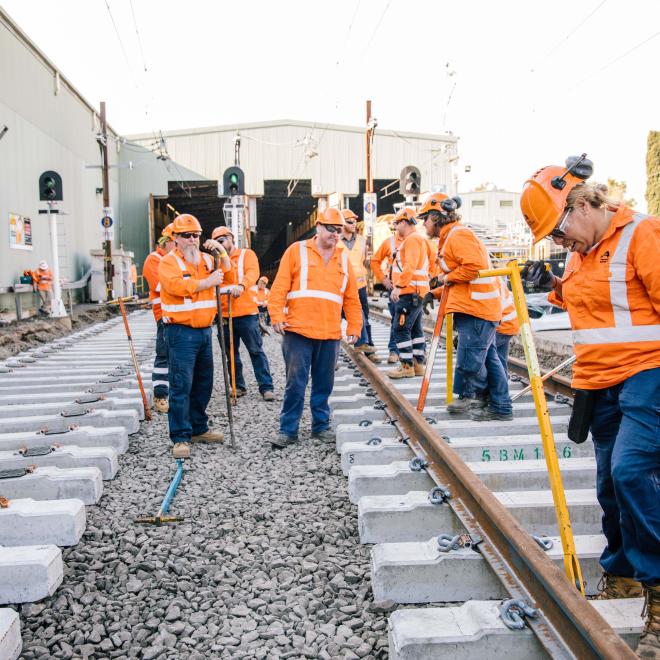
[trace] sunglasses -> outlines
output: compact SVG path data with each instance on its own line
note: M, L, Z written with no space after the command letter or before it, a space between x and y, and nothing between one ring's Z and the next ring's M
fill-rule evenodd
M342 227L337 225L327 225L323 224L324 229L330 233L335 234L337 234L341 232Z
M177 234L180 238L187 239L194 238L198 238L201 236L201 232L184 232Z
M356 224L355 221L349 220L345 220L345 224L350 225L354 225Z
M554 238L561 240L566 237L565 231L568 226L568 218L573 209L572 207L568 207L566 211L559 223L550 233L546 238L550 240Z

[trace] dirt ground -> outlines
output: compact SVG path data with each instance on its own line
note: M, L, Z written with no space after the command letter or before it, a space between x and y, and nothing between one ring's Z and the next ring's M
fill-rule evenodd
M41 317L33 317L20 321L0 326L0 359L6 359L26 350L39 346L99 321L104 321L118 314L118 309L89 304L85 304L74 307L74 315L72 321L72 330L70 331L52 319Z

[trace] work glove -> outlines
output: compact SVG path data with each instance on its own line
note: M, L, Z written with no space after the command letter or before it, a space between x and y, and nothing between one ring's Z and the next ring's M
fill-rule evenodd
M442 285L441 284L438 277L436 276L432 278L431 277L429 284L431 290L435 289Z
M424 315L429 315L430 313L428 308L434 309L434 303L435 299L434 295L430 292L425 294L422 303Z
M521 272L521 278L534 287L543 290L551 290L555 278L550 269L550 265L546 262L542 260L534 261L531 260L526 262Z

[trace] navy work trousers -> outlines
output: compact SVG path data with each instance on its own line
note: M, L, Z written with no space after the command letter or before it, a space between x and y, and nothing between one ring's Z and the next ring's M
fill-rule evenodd
M591 429L597 465L597 496L603 511L602 525L607 544L599 562L605 571L614 575L633 578L650 586L660 585L660 368L653 368L639 373L614 386L597 391Z
M486 382L490 396L489 408L500 414L510 414L513 409L508 387L508 376L502 365L496 346L496 323L462 313L454 313L454 327L458 334L458 344L456 364L457 376L454 391L466 397L474 397L479 390L483 390Z
M373 346L371 327L369 320L369 310L368 303L367 286L358 289L359 298L362 309L363 323L361 335L357 345L367 344Z
M300 421L303 411L307 384L311 373L311 386L310 405L312 416L312 433L317 433L330 428L330 409L328 401L334 385L335 368L339 350L339 340L311 339L296 333L286 332L283 338L282 347L286 368L286 385L280 419L280 432L291 438L297 438Z
M422 305L420 300L417 305L413 307L413 294L402 294L394 307L394 317L393 321L394 337L401 364L413 365L413 359L419 363L423 363L425 354L425 340L422 325Z
M399 353L394 336L395 312L395 304L388 299L388 310L392 318L390 326L390 332L388 346L389 352Z
M197 328L176 324L165 324L165 333L168 349L169 389L169 406L168 417L170 437L173 442L189 442L192 435L200 435L208 431L208 420L206 409L212 394L213 380L213 366L212 333L211 328Z
M165 337L165 325L161 319L157 323L157 331L155 352L154 365L152 375L153 396L157 398L167 399L169 390L168 375L168 358L167 343Z
M258 314L235 317L232 318L236 388L240 390L246 390L242 361L240 357L240 342L242 341L249 354L255 377L257 381L260 393L273 390L273 384L268 361L264 351L262 339L258 321ZM230 355L230 342L228 325L224 326L225 347L227 352L228 360Z

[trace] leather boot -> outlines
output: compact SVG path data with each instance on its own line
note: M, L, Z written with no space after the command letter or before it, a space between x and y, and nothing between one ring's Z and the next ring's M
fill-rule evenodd
M415 376L423 376L425 373L425 365L426 364L415 361L414 364L414 370Z
M646 616L645 626L640 638L639 644L636 653L639 658L646 660L660 660L660 585L654 586L650 586L642 584L645 600L642 616Z
M397 369L392 370L386 373L390 379L394 379L413 378L415 374L414 368L412 364L408 364L400 363Z
M600 600L627 598L640 598L643 594L641 583L632 578L617 576L604 572L598 585L599 592L595 599Z

